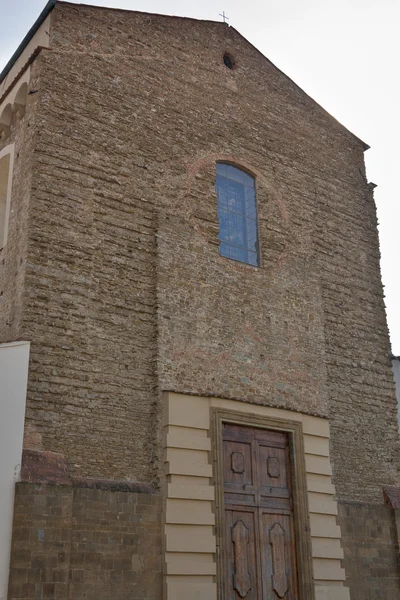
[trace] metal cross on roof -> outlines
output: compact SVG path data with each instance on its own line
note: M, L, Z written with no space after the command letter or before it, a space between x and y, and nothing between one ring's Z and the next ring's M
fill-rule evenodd
M225 14L224 10L222 14L219 14L219 17L220 15L223 19L224 23L228 20L230 19L225 15Z

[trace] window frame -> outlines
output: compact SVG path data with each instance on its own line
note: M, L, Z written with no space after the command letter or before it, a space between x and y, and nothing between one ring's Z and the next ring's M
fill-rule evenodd
M252 172L240 165L234 162L223 160L217 160L215 164L215 186L217 197L217 213L219 229L218 232L218 249L220 257L228 259L253 268L259 268L261 264L260 237L258 212L257 189L257 178ZM251 250L246 243L246 246L241 246L222 240L219 236L221 228L221 221L219 213L220 207L228 212L236 213L228 208L224 208L218 193L217 180L218 173L217 171L218 165L222 165L236 169L251 178L253 183L254 197L254 202L255 218L247 217L246 206L242 217L244 221L243 235L247 242L249 232L248 227L249 221L254 220L255 224L255 233L256 237L255 246L255 251ZM253 264L247 260L243 260L222 254L220 245L224 243L233 247L242 248L247 254L252 253L256 255L256 264ZM225 179L229 180L228 175ZM245 197L243 202L246 202Z

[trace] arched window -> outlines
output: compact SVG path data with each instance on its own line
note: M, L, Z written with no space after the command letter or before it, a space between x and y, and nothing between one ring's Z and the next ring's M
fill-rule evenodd
M10 211L11 195L12 176L14 156L14 144L11 144L0 151L0 250L2 250L6 244L8 231L8 223Z
M221 255L228 258L255 266L259 266L259 259L255 179L244 171L232 165L224 163L216 163L216 188L218 199L219 236L220 243L219 250Z

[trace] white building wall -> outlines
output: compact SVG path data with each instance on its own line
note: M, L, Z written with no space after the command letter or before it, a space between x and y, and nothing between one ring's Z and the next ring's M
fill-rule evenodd
M19 480L20 473L23 442L27 383L30 342L13 342L6 344L0 344L0 600L6 600L7 596L13 516L15 482Z

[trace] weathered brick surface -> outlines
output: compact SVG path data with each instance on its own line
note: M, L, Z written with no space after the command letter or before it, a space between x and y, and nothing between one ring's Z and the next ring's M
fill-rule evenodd
M33 95L28 106L19 140L26 170L12 200L21 220L11 220L7 262L3 270L5 311L0 322L1 340L16 336L32 339L26 420L26 448L63 455L72 479L87 477L158 483L161 476L161 394L163 390L213 395L293 409L330 418L334 483L340 500L375 503L381 517L382 486L398 483L399 455L396 408L380 272L375 208L371 189L366 183L362 144L321 109L234 30L221 24L63 4L57 5L52 14L51 51L43 51L33 65ZM231 161L255 174L257 183L261 260L259 270L219 257L215 183L215 160ZM236 71L225 68L221 57L227 49L237 60ZM385 544L392 544L392 529L383 528Z
M138 600L161 600L161 544L160 533L161 497L155 494L143 494L55 485L40 485L21 483L16 486L13 544L9 591L9 600L23 599L32 600L49 598L58 599L117 600L131 598Z
M339 511L338 521L341 527L342 535L342 545L345 557L344 565L346 569L347 581L351 591L351 600L397 600L400 596L400 568L399 548L396 542L396 538L394 514L390 508L384 505L369 505L365 504L340 502L338 505Z

